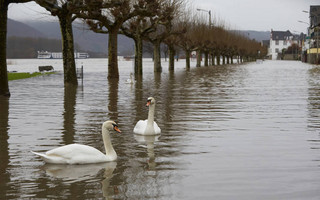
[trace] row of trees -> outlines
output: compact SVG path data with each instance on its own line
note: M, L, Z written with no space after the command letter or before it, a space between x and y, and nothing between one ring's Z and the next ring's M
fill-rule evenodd
M185 52L186 60L186 67L190 69L190 55L192 51L197 51L197 66L200 67L201 55L205 54L205 65L213 64L220 64L220 56L225 64L233 61L233 56L239 56L241 60L244 58L248 59L257 57L260 52L262 56L265 50L260 47L260 44L245 37L235 32L228 31L222 26L208 26L204 19L194 14L187 7L186 1L182 0L70 0L33 0L59 19L62 38L62 43L64 74L64 79L65 83L77 84L76 70L74 56L74 46L72 24L77 18L83 20L89 27L92 31L109 35L108 50L108 79L119 78L117 58L117 38L118 34L123 34L133 39L135 43L135 73L137 76L142 75L143 71L142 61L143 47L143 42L147 41L153 44L154 72L162 72L160 47L163 43L167 45L169 50L169 70L174 70L174 56L177 49L181 49ZM0 46L0 74L1 78L0 89L0 95L9 94L9 90L4 82L6 73L5 50L6 46ZM7 20L6 16L9 3L22 3L27 1L19 0L0 0L0 25L1 30L6 30L6 24L2 21ZM1 45L6 44L4 36L0 34L0 41ZM4 14L2 10L6 11Z

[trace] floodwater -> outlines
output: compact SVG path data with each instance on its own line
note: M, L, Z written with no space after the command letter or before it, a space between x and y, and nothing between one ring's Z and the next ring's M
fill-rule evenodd
M168 63L163 62L164 73L160 74L153 74L152 61L145 60L144 77L133 85L125 83L133 69L131 61L119 61L120 80L111 82L107 81L107 61L98 59L78 60L78 66L84 65L84 81L77 87L63 87L63 73L9 82L11 95L9 101L0 97L0 199L195 199L320 199L320 68L315 66L293 61L268 61L228 66L192 68L189 72L184 69L184 60L178 62L174 73L168 73L167 68ZM104 152L101 134L101 126L104 121L110 119L117 121L122 134L112 134L112 143L119 157L115 162L86 165L48 165L29 151L44 152L53 148L72 143L78 143L92 146ZM140 137L133 135L133 127L138 120L147 118L148 111L145 105L148 96L153 96L157 101L155 119L162 131L161 137ZM38 65L53 65L56 70L61 70L61 60L9 60L8 71L36 71Z

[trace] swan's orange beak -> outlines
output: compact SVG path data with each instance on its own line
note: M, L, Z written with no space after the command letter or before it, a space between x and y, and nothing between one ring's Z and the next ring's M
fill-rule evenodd
M120 129L116 126L114 126L114 130L119 133L121 133Z
M151 101L147 101L146 107L147 106L148 107L151 103Z

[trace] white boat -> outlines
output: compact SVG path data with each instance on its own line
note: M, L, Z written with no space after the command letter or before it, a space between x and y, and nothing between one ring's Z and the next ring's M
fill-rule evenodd
M52 58L52 56L51 52L45 51L38 51L38 55L37 58L40 59L48 59Z
M54 52L42 51L38 51L38 55L37 58L40 59L62 59L63 57L63 56L62 52ZM89 58L89 54L87 53L79 52L75 52L74 55L75 59L84 59Z
M76 52L75 53L75 58L82 59L84 59L89 58L89 54L88 53Z

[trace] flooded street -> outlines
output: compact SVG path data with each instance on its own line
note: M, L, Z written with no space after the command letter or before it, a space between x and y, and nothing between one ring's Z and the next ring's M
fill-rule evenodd
M9 100L0 98L0 199L207 199L320 199L320 68L299 62L289 61L267 61L240 65L193 68L188 72L184 67L184 60L177 62L174 74L167 71L168 62L163 62L163 74L153 74L153 63L149 60L145 60L143 78L134 84L125 83L133 70L132 61L119 61L120 81L107 81L107 61L99 59L87 59L76 62L84 67L84 81L78 87L64 86L62 73L9 82L11 96ZM104 152L101 130L102 123L109 119L116 121L122 133L111 134L112 144L119 157L115 162L85 165L55 165L45 164L40 158L33 155L30 151L42 152L71 143L79 143L94 147ZM133 135L133 129L138 120L147 118L148 110L145 106L147 99L150 95L157 100L155 119L162 131L161 137ZM57 70L62 70L62 60L12 60L8 67L8 71L36 71L41 62L47 62Z

